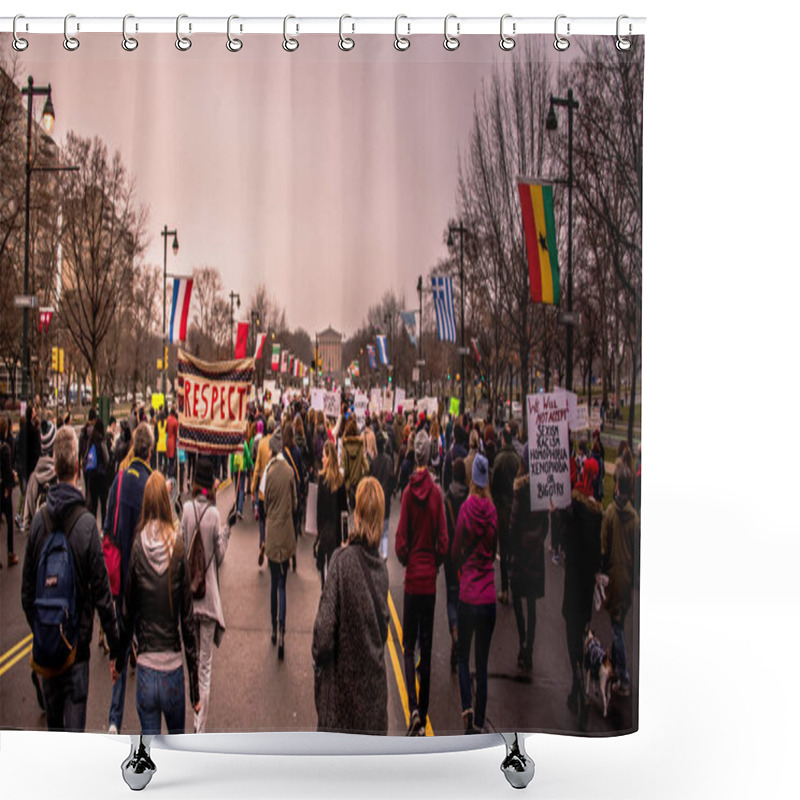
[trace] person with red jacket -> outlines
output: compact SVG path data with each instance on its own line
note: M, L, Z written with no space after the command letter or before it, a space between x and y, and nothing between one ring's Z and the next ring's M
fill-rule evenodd
M431 659L437 572L448 551L448 536L443 499L428 470L430 454L430 438L424 430L419 430L414 441L415 470L403 495L395 543L396 556L405 568L403 614L403 637L404 663L410 714L407 736L424 736L429 703ZM416 691L415 647L418 640L420 645L419 682L419 698Z
M176 476L177 438L178 438L179 424L176 410L172 408L167 418L166 425L167 440L166 449L167 471L167 477L175 478Z

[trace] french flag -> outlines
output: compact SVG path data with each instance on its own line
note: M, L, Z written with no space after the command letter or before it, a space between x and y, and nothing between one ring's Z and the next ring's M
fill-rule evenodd
M190 300L193 284L193 279L189 277L174 277L173 282L173 291L172 306L170 318L169 342L174 343L178 341L182 342L186 340L188 324Z

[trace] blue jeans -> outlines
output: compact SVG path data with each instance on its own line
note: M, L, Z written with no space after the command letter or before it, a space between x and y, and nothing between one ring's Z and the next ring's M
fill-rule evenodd
M388 559L388 546L389 524L389 519L387 516L384 520L382 535L380 545L380 554L384 561Z
M137 665L136 704L143 735L159 735L161 731L161 718L162 712L166 723L169 734L183 734L185 730L185 690L183 666L168 672L158 671Z
M627 655L625 638L624 633L624 625L627 609L621 613L620 617L616 619L612 617L612 662L615 673L623 684L630 683L630 678L627 666Z
M488 688L488 661L491 640L496 620L496 603L477 605L460 602L458 613L458 644L459 648L458 669L462 711L472 708L472 698L469 659L473 633L475 637L476 692L474 710L474 725L479 728L484 728Z
M246 476L244 472L240 472L236 474L237 487L238 485L237 494L236 509L239 514L243 513L245 495L246 481Z
M112 686L112 693L111 704L109 710L109 725L115 725L118 731L121 732L124 713L125 698L127 682L128 668L128 661L130 653L130 646L125 654L124 661L124 665L119 678ZM121 627L122 605L122 598L115 598L115 605L117 616L117 622L118 628Z
M66 731L81 732L85 731L89 676L89 661L76 663L64 673L54 678L41 678L41 686L44 699L47 727L51 731Z
M288 572L289 564L288 560L281 563L268 560L271 579L271 618L273 631L277 629L279 623L281 632L286 630L286 577Z

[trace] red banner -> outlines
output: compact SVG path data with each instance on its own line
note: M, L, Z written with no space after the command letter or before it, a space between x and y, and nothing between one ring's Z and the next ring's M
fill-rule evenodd
M236 347L235 352L235 358L238 359L246 358L247 342L249 326L249 322L246 321L238 322Z

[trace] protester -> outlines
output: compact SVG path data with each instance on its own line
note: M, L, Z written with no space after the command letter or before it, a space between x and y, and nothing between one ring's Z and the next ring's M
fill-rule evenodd
M157 468L163 475L167 475L167 415L163 405L156 418L154 431L157 443L156 447L157 461Z
M502 446L495 458L491 481L491 494L496 506L498 517L498 537L500 561L501 589L497 599L504 604L508 603L509 572L508 568L510 552L509 543L509 532L512 504L514 497L514 483L519 471L520 460L513 447L513 436L509 427L504 427L501 434Z
M437 572L447 552L448 538L442 494L433 481L428 470L430 451L430 439L423 430L415 436L414 447L416 469L409 481L409 490L403 494L400 515L395 540L396 555L404 567L403 640L405 673L410 715L407 736L425 735L429 702L432 646ZM419 674L419 698L416 690L415 649L418 639L420 649Z
M591 451L591 455L598 464L599 471L594 488L594 495L599 501L603 501L604 493L605 463L605 448L601 439L601 433L599 429L593 430L593 438Z
M283 427L282 434L283 456L287 464L291 467L295 482L296 505L293 514L293 522L296 540L301 534L301 524L305 502L305 472L300 451L296 444L294 437L294 427L288 422ZM292 554L292 569L296 572L296 554Z
M452 479L452 470L454 461L458 458L466 458L468 453L467 446L467 437L466 432L462 425L456 422L453 428L453 443L446 455L443 472L443 488L446 493Z
M202 711L199 694L197 655L190 574L183 540L175 531L168 489L161 473L155 471L147 480L143 497L141 520L131 554L130 570L126 584L120 630L121 647L112 665L112 678L116 686L125 670L125 652L135 632L138 646L136 700L142 735L159 735L162 714L169 734L185 733L185 682L183 666L182 641L188 670L190 699L196 715Z
M519 641L518 666L522 671L530 671L532 667L532 656L536 631L536 601L544 596L545 578L544 547L549 525L549 511L531 511L529 452L525 446L513 487L513 500L510 518L509 545L509 577ZM523 607L523 600L527 614L527 621Z
M14 525L13 518L13 508L12 495L16 482L15 474L12 468L12 461L11 448L7 442L8 428L8 421L6 417L0 417L0 524L5 516L7 527L7 562L9 567L18 564L18 558L14 551L13 530Z
M172 407L166 419L166 449L165 453L166 457L166 476L172 478L176 478L177 441L179 429L179 424L176 410Z
M459 651L458 668L462 713L467 734L480 733L484 728L488 687L488 663L489 651L496 620L496 594L494 580L494 559L498 524L497 513L488 490L489 474L488 458L476 453L473 463L471 487L469 496L462 506L458 517L455 540L453 544L453 556L461 570L458 613L458 633ZM473 634L475 638L475 662L476 686L474 710L472 703L472 692L469 660Z
M96 418L91 432L89 436L84 464L84 474L86 489L87 509L96 516L99 504L101 512L101 521L105 519L108 495L107 468L110 457L106 442L103 422L100 418Z
M342 463L345 479L345 488L350 509L354 507L356 488L361 479L369 474L369 465L363 436L359 435L355 416L350 416L345 426L345 431L342 443Z
M446 517L448 532L448 549L444 564L447 602L447 614L451 638L451 653L450 658L451 670L454 674L458 668L458 606L460 583L459 564L454 555L452 546L455 539L456 526L461 507L468 496L468 489L466 483L466 473L463 458L459 457L454 462L452 472L452 480L445 497Z
M627 653L624 632L625 619L631 605L634 582L638 575L639 530L639 518L631 502L632 486L631 472L626 464L619 464L615 472L615 494L613 503L607 508L603 517L601 531L601 550L603 571L608 577L605 605L611 619L613 635L612 659L615 678L615 691L622 696L630 695L630 679L627 662Z
M96 522L86 511L83 496L77 486L80 463L78 441L73 428L64 426L56 434L53 448L57 482L48 493L46 505L35 514L26 545L22 577L22 606L33 634L32 664L40 676L48 730L85 731L86 709L89 686L89 658L95 608L98 612L113 658L118 655L119 643L114 610ZM53 663L56 655L48 645L53 640L43 634L49 626L39 615L37 600L55 599L72 583L74 587L74 616L66 615L58 629L68 651L67 658L59 664ZM71 556L70 566L58 571L63 579L47 586L36 586L41 560L47 572L53 563L48 554L57 554L56 532L64 534ZM69 610L72 599L63 597Z
M388 698L384 652L389 620L387 568L378 551L385 512L383 491L377 479L367 477L359 483L356 495L353 529L345 546L333 555L314 624L312 654L315 666L315 701L318 717L318 730L368 734L386 734L388 730Z
M18 475L20 490L16 519L17 527L22 527L22 515L28 482L35 468L41 453L41 437L33 407L29 405L26 410L24 419L20 417L20 424L15 451L15 471Z
M79 446L81 470L85 472L85 465L88 451L90 446L90 442L94 429L94 425L97 419L97 414L95 408L93 407L89 409L86 422L81 429L79 440Z
M290 560L297 550L293 517L297 507L296 483L293 471L284 458L280 429L269 440L268 444L271 454L271 458L265 469L259 485L259 499L263 505L266 530L265 550L270 571L271 584L270 605L272 628L271 640L273 645L278 644L278 659L282 661L284 656L287 609L286 580Z
M194 597L193 607L198 670L200 711L195 713L194 733L205 733L209 706L213 649L212 645L219 647L225 630L225 626L218 572L226 553L232 525L236 520L235 508L231 509L226 526L222 526L217 506L212 464L208 458L199 458L197 464L192 490L193 499L184 506L180 524L180 532L187 558L194 538L199 535L207 567L205 573L205 591L202 598Z
M115 477L120 467L131 448L132 436L132 430L127 419L123 419L120 423L120 431L113 448L111 460ZM110 483L113 484L113 476Z
M243 516L244 502L248 471L253 468L250 453L250 443L246 437L243 443L243 448L242 452L232 452L229 457L229 471L232 479L234 492L234 507L236 514L240 520Z
M324 446L322 460L322 467L319 477L317 493L317 524L318 536L316 544L316 565L319 572L323 589L324 587L330 560L334 551L342 544L343 536L342 514L347 514L347 502L343 478L339 469L336 447L333 442L327 441Z
M52 423L44 420L41 425L41 455L34 471L29 479L26 493L22 523L22 531L28 531L35 515L39 508L45 504L49 490L57 481L53 452L56 430Z
M133 434L132 445L128 458L123 461L111 487L106 517L103 526L104 535L118 548L120 557L119 594L115 599L118 623L121 618L123 601L132 550L142 509L145 487L151 475L150 461L153 448L153 437L150 427L145 421L138 425ZM127 673L124 669L112 688L112 696L109 711L109 733L116 734L121 730L123 722ZM123 661L130 656L126 651L123 655Z
M394 486L394 474L391 456L386 453L388 439L382 431L376 437L377 453L370 466L370 476L378 480L384 493L385 507L385 513L380 544L380 553L385 562L388 558L389 521L391 510L391 497Z

